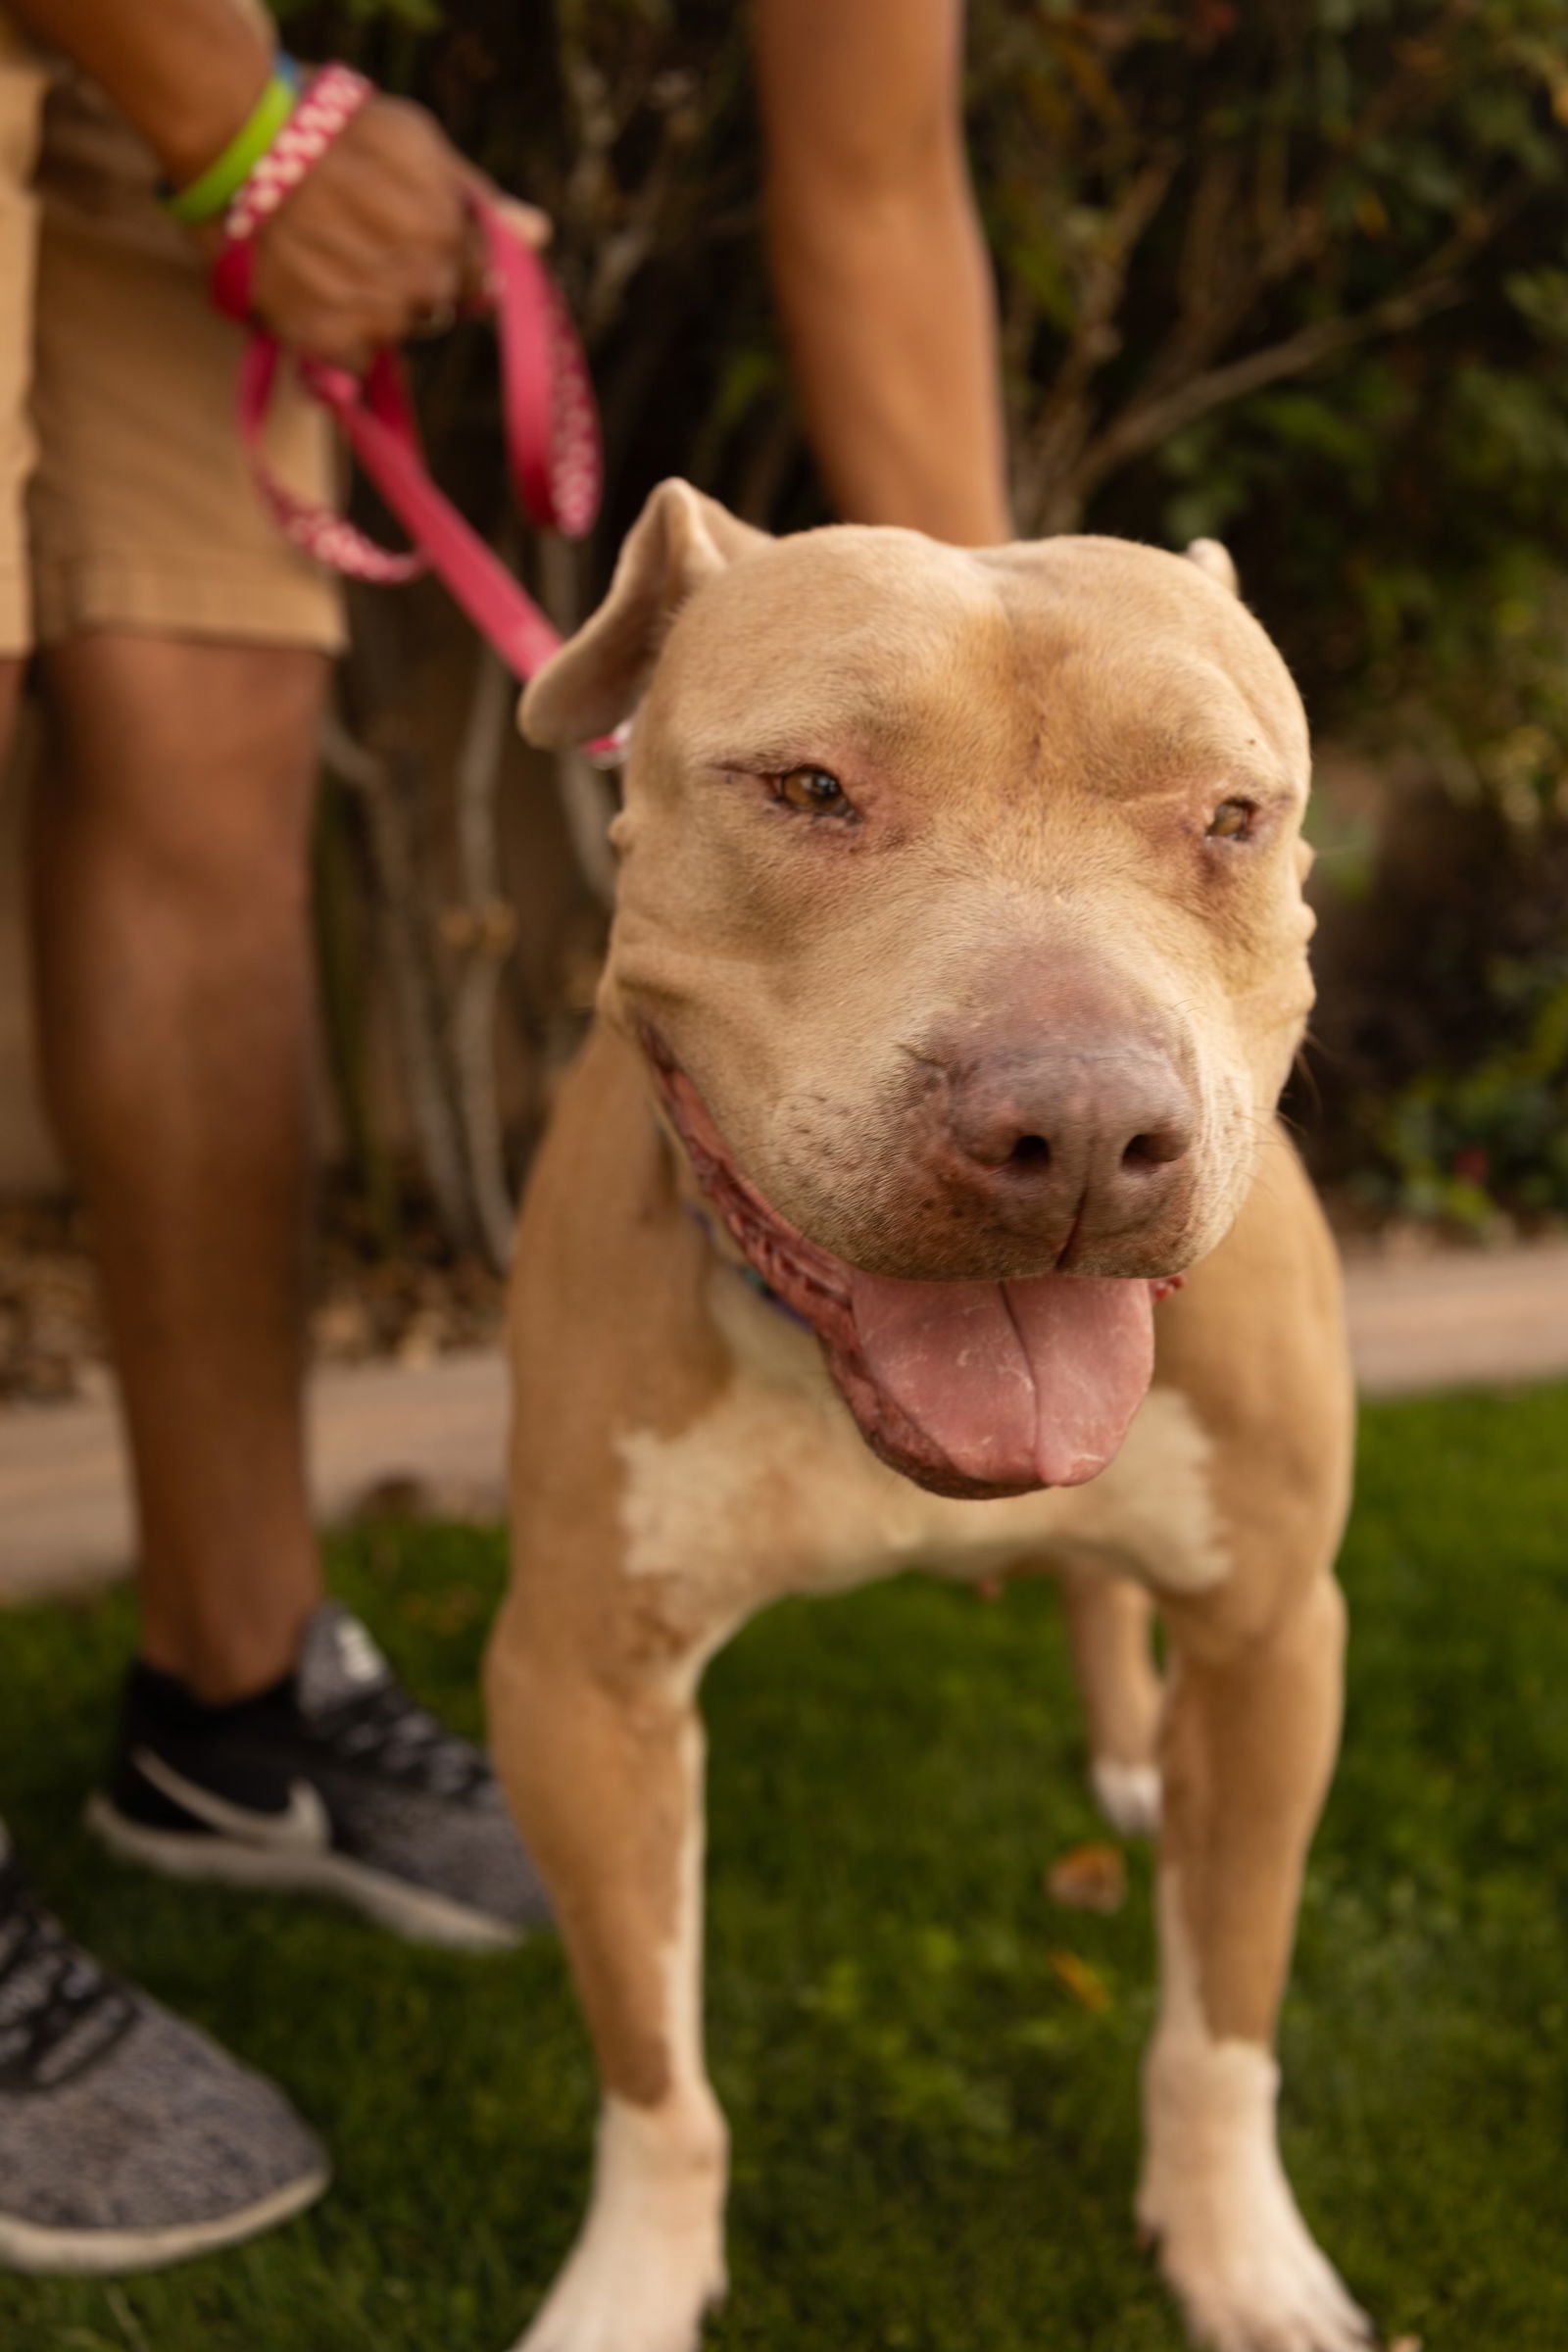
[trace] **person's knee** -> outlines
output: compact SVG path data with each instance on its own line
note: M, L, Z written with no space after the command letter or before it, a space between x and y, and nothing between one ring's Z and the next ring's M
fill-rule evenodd
M317 740L327 670L321 656L294 648L220 647L104 633L74 641L48 657L47 686L56 746L39 808L40 827L71 851L95 857L100 870L156 900L162 911L217 938L297 919L306 900Z

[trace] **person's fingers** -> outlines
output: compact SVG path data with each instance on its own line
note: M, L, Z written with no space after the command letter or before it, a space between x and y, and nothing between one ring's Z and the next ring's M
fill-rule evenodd
M412 252L401 258L400 267L386 275L385 288L390 297L417 304L456 300L465 282L464 255L443 251Z
M363 362L375 346L439 329L464 302L485 289L486 261L466 198L476 189L504 210L511 231L535 246L548 235L548 223L536 210L504 197L463 162L427 114L403 102L377 99L361 109L314 170L259 232L253 295L258 315L286 342L341 366Z
M551 217L539 208L515 198L507 197L502 200L502 212L518 236L535 250L547 249L553 238L554 226Z
M347 269L363 268L368 259L380 270L398 272L434 264L462 270L468 219L460 200L445 205L410 203L409 193L358 188L332 210L300 207L299 227L340 255Z
M427 337L442 333L453 324L466 294L466 279L463 272L450 267L422 270L401 290L406 319L402 334Z
M423 340L439 338L450 330L456 321L458 315L457 306L451 303L441 303L422 307L412 315L407 330L407 338Z
M293 349L309 357L360 376L366 371L380 345L380 339L346 333L340 312L314 313L302 312L284 341Z
M472 192L486 200L501 216L506 225L518 240L537 251L545 249L553 238L554 228L550 216L540 209L500 189L484 175L470 167L464 166L464 179Z
M492 295L487 241L479 221L469 213L466 218L458 305L467 314L478 314L487 308Z
M391 259L410 249L459 251L465 225L464 186L457 156L419 109L377 99L354 118L303 182L291 193L267 230L282 239L290 226L330 229L372 245L383 259Z
M390 255L377 242L339 220L320 225L304 221L287 237L269 238L259 249L253 294L259 312L290 340L301 340L301 315L308 313L314 324L323 317L338 317L342 336L361 340L373 319L375 330L388 339L398 340L412 322L435 310L457 306L465 282L459 257L438 248L406 247Z
M539 208L504 190L479 170L460 157L458 163L462 184L470 195L481 199L500 214L505 224L520 241L535 250L543 250L553 239L554 225L550 216Z
M348 355L403 340L422 296L373 273L349 286L333 271L269 285L258 272L254 288L257 309L282 340L342 365ZM431 280L427 297L438 302L442 299L440 280Z

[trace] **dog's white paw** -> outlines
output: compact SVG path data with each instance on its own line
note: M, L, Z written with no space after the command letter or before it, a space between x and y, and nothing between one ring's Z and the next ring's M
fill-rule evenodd
M536 2320L516 2352L698 2352L705 2312L721 2300L726 2283L718 2242L673 2242L666 2231L625 2224L612 2232L590 2222Z
M1277 2072L1267 2053L1252 2044L1220 2042L1201 2053L1154 2050L1150 2065L1149 2142L1137 2208L1141 2228L1158 2240L1161 2267L1182 2307L1193 2340L1214 2352L1369 2352L1374 2332L1305 2228L1278 2154L1273 2122Z
M1215 2352L1368 2352L1375 2339L1370 2325L1306 2229L1283 2177L1274 2191L1238 2201L1222 2214L1208 2197L1180 2198L1162 2223L1152 2200L1140 2198L1140 2221L1158 2236L1161 2268L1181 2306L1193 2341Z
M609 2101L602 2122L593 2200L584 2228L541 2311L514 2352L698 2352L704 2313L723 2299L726 2283L722 2239L724 2162L722 2125L701 2117L695 2142L680 2127Z
M1161 1782L1158 1768L1152 1765L1131 1765L1098 1757L1091 1765L1091 1786L1098 1807L1123 1837L1154 1838L1158 1834L1161 1817Z

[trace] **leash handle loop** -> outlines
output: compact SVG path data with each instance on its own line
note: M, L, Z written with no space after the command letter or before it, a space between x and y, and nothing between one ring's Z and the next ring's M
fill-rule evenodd
M304 388L334 416L357 461L414 542L406 553L380 547L343 517L290 490L271 470L262 446L267 412L286 356L274 337L253 322L250 298L256 231L302 179L371 93L371 85L346 66L328 66L313 78L277 143L233 199L210 286L216 307L252 327L239 374L239 427L257 485L281 530L303 552L350 577L396 585L431 568L519 680L531 677L561 643L559 634L479 536L432 482L424 465L403 372L394 351L379 351L362 377L303 356L292 360ZM501 352L506 438L518 499L534 523L579 537L591 527L599 505L603 470L598 419L585 359L561 294L536 254L514 234L495 203L473 190L467 200L486 251L487 287Z

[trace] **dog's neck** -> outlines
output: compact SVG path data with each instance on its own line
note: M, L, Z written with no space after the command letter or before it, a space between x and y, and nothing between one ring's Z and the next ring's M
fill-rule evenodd
M685 1213L700 1229L708 1242L711 1257L727 1272L739 1278L758 1298L798 1328L809 1330L810 1324L768 1285L760 1273L742 1256L723 1246L723 1238L710 1213L700 1201L683 1195L681 1204Z

